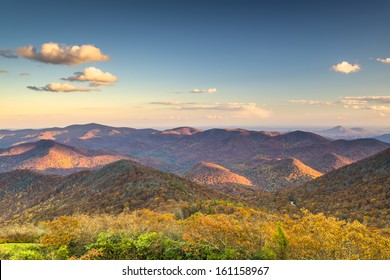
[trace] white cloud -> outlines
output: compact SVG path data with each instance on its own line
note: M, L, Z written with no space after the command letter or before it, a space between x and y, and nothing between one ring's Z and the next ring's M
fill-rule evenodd
M97 68L93 67L88 67L82 72L74 72L75 76L74 76L67 78L62 79L64 80L75 81L86 82L90 82L90 86L100 86L102 85L107 86L111 85L117 81L117 77L108 72L104 72L101 70Z
M49 42L41 45L41 49L38 53L34 46L29 46L18 48L15 53L20 57L23 57L28 59L45 63L56 64L63 64L71 66L77 65L90 62L105 61L109 60L108 56L101 53L100 49L99 49L92 45L72 46L61 45L53 42Z
M94 88L81 87L77 87L66 83L52 83L43 87L29 86L27 88L35 91L39 91L58 92L83 92L98 91L98 89Z
M356 64L351 64L345 61L342 62L332 66L331 69L332 70L336 72L346 73L346 74L360 71L361 69L360 65Z
M376 60L383 63L389 63L390 65L390 58L377 58Z
M0 68L0 74L3 73L7 73L9 72L5 69Z
M215 88L209 88L207 89L194 89L190 92L193 93L202 93L213 94L217 92L217 89Z

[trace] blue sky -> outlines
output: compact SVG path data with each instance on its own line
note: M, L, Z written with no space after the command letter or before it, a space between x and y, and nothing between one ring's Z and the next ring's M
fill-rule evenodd
M13 1L3 0L0 22L0 128L63 126L73 123L99 122L104 124L137 127L212 126L219 127L239 126L266 127L303 127L343 125L350 126L390 126L390 58L390 37L386 35L390 26L390 1L317 1L108 1ZM88 59L75 56L70 50L74 46L92 46L99 54ZM51 47L56 46L70 56L60 58L53 54L49 57L42 54L43 43ZM26 50L27 45L36 48L32 54Z

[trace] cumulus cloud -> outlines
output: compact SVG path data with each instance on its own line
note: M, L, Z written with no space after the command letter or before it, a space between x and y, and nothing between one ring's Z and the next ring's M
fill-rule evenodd
M0 50L0 57L11 58L17 58L17 57L14 51L12 50Z
M9 72L5 69L0 68L0 74L3 73L7 73Z
M43 87L29 86L26 88L36 91L59 92L83 92L98 91L98 89L94 88L81 87L77 87L66 83L52 83Z
M207 89L194 89L190 92L193 93L203 93L212 94L217 92L217 89L215 88L209 88Z
M82 72L76 72L75 71L74 76L67 78L63 78L63 80L74 81L85 82L89 82L90 86L103 86L101 85L107 86L111 85L117 81L117 77L108 72L104 72L101 70L97 68L93 67L88 67Z
M377 58L377 61L384 63L389 63L390 65L390 58Z
M227 111L234 112L237 114L233 117L254 117L252 116L258 117L265 118L269 117L271 112L267 110L257 107L256 103L238 103L234 102L224 103L186 103L171 101L166 102L151 102L151 104L162 105L170 106L170 109L175 110L194 111L194 110L217 111Z
M332 71L344 73L348 74L351 73L360 71L361 69L360 65L356 64L351 64L345 61L342 62L332 66L331 69Z
M103 54L99 49L92 45L70 46L62 45L53 42L49 42L41 45L40 51L37 51L35 47L30 45L25 47L18 48L16 51L17 56L26 58L32 60L52 64L62 64L72 66L90 62L98 62L105 61L109 60L109 56Z

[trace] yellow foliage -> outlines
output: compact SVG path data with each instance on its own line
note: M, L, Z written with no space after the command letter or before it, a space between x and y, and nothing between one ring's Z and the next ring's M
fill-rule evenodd
M69 216L62 216L54 220L40 223L48 229L47 233L41 237L40 242L45 246L58 248L63 245L68 245L71 241L75 241L78 237L77 230L80 226L79 221L75 217Z

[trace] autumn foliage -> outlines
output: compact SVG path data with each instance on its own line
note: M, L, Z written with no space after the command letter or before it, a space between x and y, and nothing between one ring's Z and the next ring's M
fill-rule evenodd
M246 259L390 259L390 239L358 222L351 223L321 214L313 214L303 208L301 215L293 216L273 214L224 201L213 200L200 202L196 204L183 206L182 212L175 214L159 213L146 209L114 215L104 214L94 216L84 215L62 216L50 221L43 222L38 227L42 233L39 242L44 249L39 256L50 259Z

